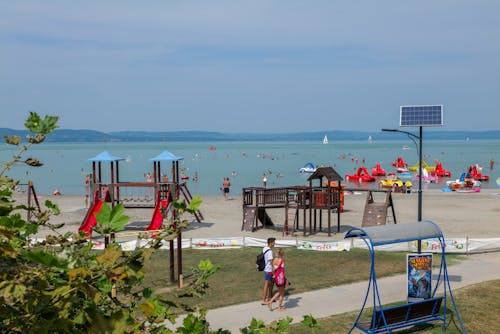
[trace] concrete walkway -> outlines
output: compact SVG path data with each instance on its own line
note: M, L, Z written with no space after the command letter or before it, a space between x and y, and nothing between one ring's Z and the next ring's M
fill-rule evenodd
M290 315L296 323L302 321L304 315L311 315L316 318L320 318L352 311L359 311L367 288L368 282L357 283L286 296L284 304L287 309L281 312L275 310L271 312L267 306L260 305L260 301L236 305L210 310L206 316L213 330L221 328L227 329L234 333L240 333L239 329L248 326L253 318L263 321L267 324L275 320L282 319ZM452 291L462 287L485 281L500 279L500 253L485 253L472 255L466 260L456 265L447 267ZM406 292L406 275L400 275L377 280L383 304L404 300ZM441 286L437 293L443 291ZM367 302L368 307L373 306Z

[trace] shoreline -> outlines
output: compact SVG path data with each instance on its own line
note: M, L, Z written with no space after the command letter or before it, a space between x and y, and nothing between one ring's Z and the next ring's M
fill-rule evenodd
M266 210L275 224L275 228L261 228L253 232L241 231L243 217L242 200L241 195L230 195L228 200L224 200L223 196L202 196L202 203L200 210L205 218L200 224L190 215L185 216L191 223L183 233L183 238L250 237L266 239L271 236L281 239L294 239L298 238L319 241L336 241L343 240L344 233L352 227L361 227L367 193L360 191L345 195L344 211L340 217L341 231L337 234L337 213L331 215L332 234L328 237L326 212L323 213L323 230L304 237L303 230L297 231L295 236L284 236L281 229L285 218L285 208ZM436 222L446 238L453 237L487 238L500 237L500 225L498 221L500 214L500 192L490 189L485 189L477 193L446 193L439 190L426 190L422 192L422 219ZM66 224L59 232L64 233L69 231L76 232L81 224L87 211L85 204L85 196L69 195L38 195L39 203L43 206L44 201L48 199L59 206L60 215L51 217L51 222ZM392 197L397 223L413 222L417 220L418 193L408 194L393 193ZM130 221L127 225L125 231L142 231L148 226L153 214L153 208L126 208L124 214L130 216ZM27 204L27 195L22 193L14 193L15 200L21 204ZM391 208L388 208L388 224L393 223ZM50 233L41 229L36 237L44 237ZM374 192L374 201L384 203L385 198L377 197ZM300 213L300 224L302 228L302 217Z

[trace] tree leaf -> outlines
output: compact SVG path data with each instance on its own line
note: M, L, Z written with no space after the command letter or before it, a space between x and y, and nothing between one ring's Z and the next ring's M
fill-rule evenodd
M63 269L67 267L67 263L65 260L61 259L56 256L41 250L35 250L29 251L23 250L22 252L26 259L35 263L38 263L47 266L55 267Z
M39 133L45 135L47 135L54 131L58 127L57 122L59 118L58 116L45 116L43 120L40 117L36 112L31 111L25 123L25 128L34 133Z
M19 144L21 141L21 137L16 135L12 136L4 135L5 141L7 144L14 145L19 145Z
M90 273L87 269L81 268L74 268L69 271L68 276L70 282L74 281L80 278L86 278Z
M122 250L118 247L107 247L100 256L96 257L96 259L99 263L104 264L110 266L115 264L119 260L122 255Z
M190 201L190 203L188 206L188 211L190 211L192 213L198 211L202 203L202 196L200 195L194 195Z
M34 158L28 158L23 162L26 164L32 167L38 167L43 166L43 162L42 164L38 159Z

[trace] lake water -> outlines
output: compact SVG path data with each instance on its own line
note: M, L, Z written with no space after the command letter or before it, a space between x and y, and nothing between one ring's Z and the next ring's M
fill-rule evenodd
M38 168L28 168L21 164L15 166L7 175L25 182L32 180L38 194L48 194L57 188L64 194L84 195L84 176L91 171L92 166L88 159L105 150L124 159L120 164L120 182L144 182L146 173L153 171L153 163L148 160L165 150L184 158L180 166L190 178L187 183L192 194L213 195L219 194L223 177L229 177L231 181L231 192L233 196L240 195L242 187L261 186L262 173L267 173L269 187L300 185L307 184L308 174L301 174L297 171L308 162L318 165L330 165L343 177L347 174L354 174L360 166L365 166L370 173L378 161L388 173L395 171L391 164L399 155L410 165L418 163L418 151L411 141L346 141L324 144L319 140L315 142L174 142L167 145L163 143L45 143L34 148L24 154L24 158L33 156L42 161L45 166ZM423 141L423 156L430 165L434 165L437 160L441 161L445 169L451 171L451 179L455 179L471 165L477 164L483 167L483 173L490 176L490 182L483 182L483 188L498 188L496 181L500 174L500 140L466 140L461 141ZM0 161L7 161L16 152L12 146L0 145ZM377 188L377 182L372 183L347 183L348 187ZM445 178L438 183L424 183L423 188L440 189L449 178ZM109 181L109 164L103 163L104 182ZM492 158L496 163L492 171L488 163ZM199 182L193 182L193 176L196 171L199 177ZM164 162L161 169L169 169L170 164ZM208 150L213 145L216 150ZM413 181L415 189L418 181Z

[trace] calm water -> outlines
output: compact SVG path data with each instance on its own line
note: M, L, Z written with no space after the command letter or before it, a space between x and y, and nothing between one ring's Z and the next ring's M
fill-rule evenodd
M319 138L318 142L234 142L222 143L200 142L177 142L166 145L162 143L58 143L44 144L29 151L23 157L38 157L45 165L40 168L28 168L21 165L15 166L8 176L20 179L24 182L32 180L38 193L43 194L51 193L56 187L64 194L84 194L84 175L91 171L91 163L87 160L105 150L127 160L120 162L120 181L145 181L145 174L153 171L153 163L148 160L166 149L176 155L184 158L180 165L191 178L188 182L189 188L193 194L213 195L219 194L223 177L229 177L231 181L231 194L240 196L242 187L260 186L262 174L266 173L268 177L268 186L281 186L302 185L307 183L308 174L301 174L297 171L309 161L317 165L330 165L341 175L354 174L360 166L364 166L370 171L379 161L386 172L395 172L391 164L399 155L411 165L418 163L418 152L411 141L372 141L334 142L324 145ZM426 161L433 166L436 160L441 160L444 168L452 172L451 179L455 179L471 165L476 164L483 166L483 173L490 176L490 182L483 182L483 188L498 188L496 180L500 175L500 140L480 141L476 140L464 141L424 141L423 152ZM1 145L0 150L0 160L6 162L15 152L11 146ZM349 187L377 188L377 182L360 184L348 183ZM441 188L446 179L437 184L424 183L423 188ZM109 181L109 164L103 164L104 182ZM162 169L167 173L170 163L162 163ZM490 170L489 163L491 159L495 159L495 168ZM199 176L199 181L195 182L191 179L196 171ZM217 150L209 150L209 146L215 146ZM415 188L418 181L413 181Z

